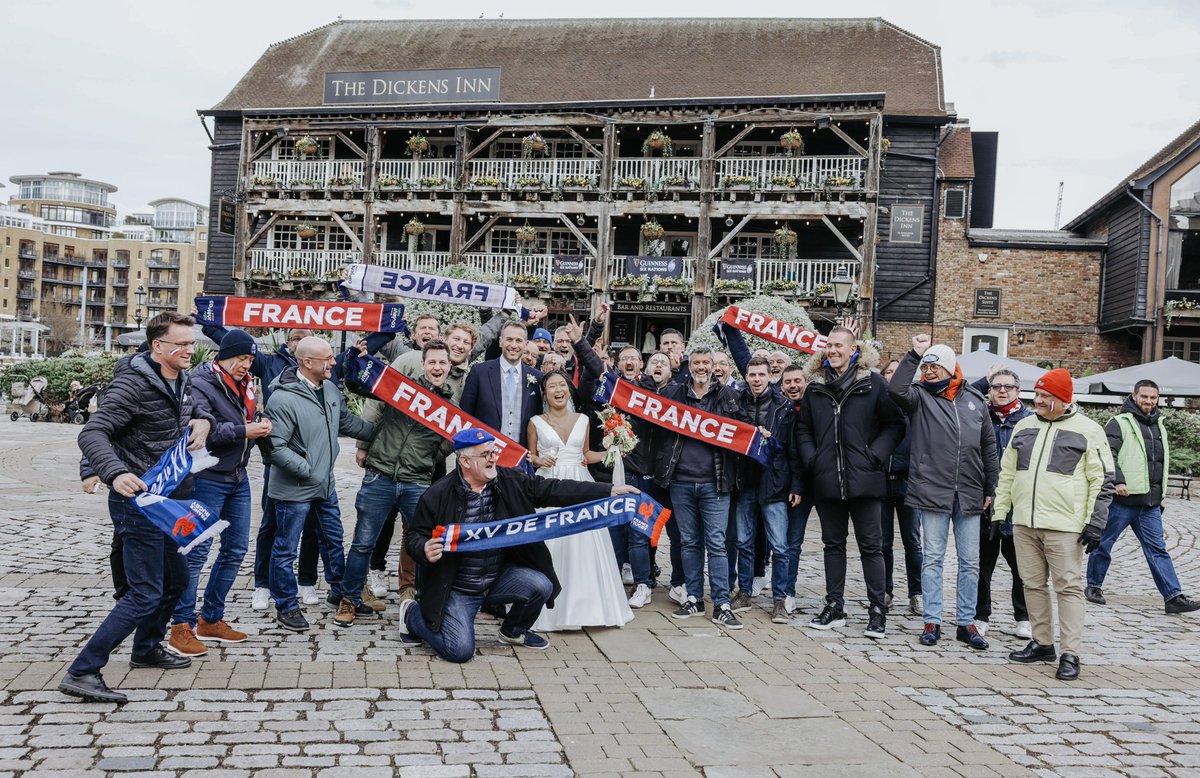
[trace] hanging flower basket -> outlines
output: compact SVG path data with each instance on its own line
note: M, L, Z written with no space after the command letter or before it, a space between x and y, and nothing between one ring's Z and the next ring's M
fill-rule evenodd
M643 144L642 150L645 155L652 150L659 150L665 158L673 156L673 146L672 139L662 131L654 130L646 139Z
M417 157L421 156L429 150L429 141L425 136L418 134L414 134L409 137L406 144L410 156Z
M415 217L413 217L405 225L404 229L406 234L414 236L422 236L425 232L425 225Z
M644 223L641 228L642 236L648 240L659 240L665 235L665 229L657 220L652 218Z
M536 229L526 224L516 228L515 235L518 243L529 245L535 242L537 236Z
M538 133L534 132L524 137L521 144L522 148L522 158L528 158L545 156L547 145L543 137Z
M298 226L296 230L296 235L302 239L311 239L315 237L317 233L316 227L312 224L307 222Z
M804 145L802 136L800 132L796 130L791 130L780 136L780 144L786 151L787 156L791 156L796 153L803 153Z
M313 137L305 135L295 141L294 147L296 154L299 158L318 155L320 148L319 144Z
M776 244L782 245L795 246L797 242L797 234L786 225L774 231L774 239Z

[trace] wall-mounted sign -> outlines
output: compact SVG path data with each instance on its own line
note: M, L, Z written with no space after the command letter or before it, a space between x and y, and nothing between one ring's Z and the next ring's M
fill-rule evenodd
M237 213L236 208L236 203L225 198L220 198L218 208L218 232L230 236L236 236Z
M408 104L495 101L500 99L500 68L465 68L460 69L393 71L327 72L324 78L324 104Z
M578 255L557 255L552 258L552 273L556 275L564 275L579 276L587 274L587 257Z
M925 208L923 205L892 205L890 211L890 222L889 243L921 243Z
M1001 290L992 288L975 289L975 306L974 315L978 317L999 317L1001 314Z
M755 276L755 260L751 258L722 258L718 270L718 276L719 280L752 281Z
M670 277L678 277L682 274L684 262L683 257L637 256L626 256L625 261L625 275L632 276L647 276L651 278Z
M691 303L644 302L614 301L610 304L614 313L628 313L674 315L685 315L691 313Z

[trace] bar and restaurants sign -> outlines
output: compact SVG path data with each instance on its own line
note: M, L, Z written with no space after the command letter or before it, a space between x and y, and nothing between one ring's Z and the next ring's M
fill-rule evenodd
M324 104L410 104L496 101L500 99L500 68L459 68L431 70L326 72L324 76Z

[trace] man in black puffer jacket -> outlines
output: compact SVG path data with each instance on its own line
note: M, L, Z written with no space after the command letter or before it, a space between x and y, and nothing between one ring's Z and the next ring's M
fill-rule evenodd
M805 365L809 383L801 409L797 431L804 468L810 475L818 515L821 521L827 591L825 608L808 626L822 630L845 625L844 596L848 526L852 520L870 603L867 637L883 639L886 629L885 579L881 543L881 502L886 490L883 466L904 435L903 417L889 396L886 382L872 369L878 365L878 352L869 343L857 344L852 330L838 325L829 332L827 349L814 354Z
M186 370L195 347L192 317L166 312L149 321L146 333L152 350L134 357L126 371L115 377L100 408L89 420L78 437L81 451L100 480L110 486L109 511L114 526L122 536L123 559L129 587L71 665L59 688L64 693L91 701L125 703L125 695L107 687L100 672L112 651L133 633L130 666L169 669L190 666L190 659L169 655L161 645L167 621L188 580L186 560L174 542L140 513L130 498L147 488L140 478L189 430L189 450L203 449L213 418L193 406ZM184 498L191 494L190 475L170 497Z

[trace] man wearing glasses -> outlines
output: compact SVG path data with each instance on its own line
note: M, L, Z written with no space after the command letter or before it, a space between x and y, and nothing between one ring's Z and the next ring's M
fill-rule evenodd
M269 586L277 609L277 621L282 627L297 632L307 631L309 624L300 611L293 565L301 530L310 514L315 514L326 579L332 589L327 601L336 606L335 624L352 624L356 615L374 615L374 611L364 605L359 610L341 586L344 571L343 532L333 473L339 450L337 439L339 433L365 441L374 434L374 425L350 413L341 392L330 379L335 361L330 344L318 337L306 337L296 345L297 366L284 371L272 385L266 413L272 422L269 459L274 469L268 492L275 504L275 517L278 527L271 553Z
M150 470L187 430L189 451L204 448L213 418L193 405L187 372L196 343L191 316L165 312L148 321L146 332L150 350L133 356L128 368L116 375L100 408L93 414L79 435L80 449L98 478L112 488L108 498L110 517L122 540L122 557L129 587L75 659L58 689L87 701L126 703L125 695L108 687L101 674L111 652L132 634L130 666L164 670L188 667L192 660L167 653L162 645L167 622L188 582L187 562L175 543L140 513L130 499L147 488L138 475ZM190 475L170 497L180 499L191 496L192 482Z

